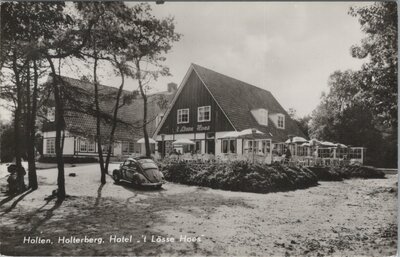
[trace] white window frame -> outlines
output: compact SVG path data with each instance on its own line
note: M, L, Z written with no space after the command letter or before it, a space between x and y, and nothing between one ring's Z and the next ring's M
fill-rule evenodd
M46 141L46 154L55 154L55 138L47 138Z
M277 128L281 129L285 129L285 116L286 115L280 114L278 115L277 116ZM282 119L282 126L280 126L280 119Z
M93 152L91 153L95 152L95 147L96 149L95 145L95 142L91 141L87 141L86 144L87 142L87 152Z
M198 118L197 121L200 122L207 122L211 121L211 107L210 105L208 106L204 106L198 107L197 118ZM209 110L208 109L209 114L208 119L200 119L200 113L202 112L206 113L205 109L208 108ZM203 116L205 116L204 114Z
M79 147L79 152L88 152L88 145L86 140L80 140ZM82 146L86 147L84 148L86 149L82 149Z
M189 108L184 108L186 109L178 109L177 112L177 124L185 124L189 123L190 117L190 115ZM182 121L182 113L185 111L187 111L187 121Z

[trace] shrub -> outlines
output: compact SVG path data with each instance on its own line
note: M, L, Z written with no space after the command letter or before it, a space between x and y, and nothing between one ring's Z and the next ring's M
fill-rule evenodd
M343 179L343 175L340 169L338 170L328 167L309 167L310 170L317 176L319 181L342 181Z
M238 191L255 192L262 193L293 190L305 188L317 185L317 176L310 170L306 168L293 168L279 164L268 165L266 164L255 164L245 161L236 161L227 163L188 163L184 162L170 163L166 164L163 169L166 179L170 181L184 184L211 187L211 188Z
M338 167L333 168L331 169L339 173L342 177L346 179L351 178L366 178L364 179L373 178L385 178L385 173L373 167L367 166L352 166L348 165L350 166Z

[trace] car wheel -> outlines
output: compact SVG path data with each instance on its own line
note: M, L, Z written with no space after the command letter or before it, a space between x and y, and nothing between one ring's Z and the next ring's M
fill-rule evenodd
M113 174L113 178L116 184L117 183L120 181L120 177L118 173L118 171L114 171Z

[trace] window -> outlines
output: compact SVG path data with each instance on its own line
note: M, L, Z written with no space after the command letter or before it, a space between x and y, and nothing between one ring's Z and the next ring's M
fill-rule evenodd
M106 154L108 153L108 149L109 145L107 143L106 145L102 145L102 152ZM112 144L111 151L113 149L113 145Z
M318 148L318 157L321 158L330 158L331 156L332 150L329 148Z
M159 125L164 116L164 114L159 114L158 116L157 114L156 121L156 127Z
M87 146L88 152L95 152L95 142L93 142L87 141Z
M134 148L134 143L133 142L129 142L129 153L134 153L135 147Z
M80 152L87 152L87 145L86 140L80 140Z
M275 154L279 156L283 155L285 153L286 149L286 147L284 143L277 143L275 144L274 145L273 150L273 154Z
M180 124L189 123L189 109L179 109L177 115L178 113L177 119L177 123Z
M55 154L55 139L53 138L49 139L47 139L46 142L46 150L47 154Z
M308 148L306 146L302 147L304 146L297 146L297 156L308 156Z
M256 110L251 110L251 113L256 120L259 124L264 126L268 126L268 121L269 117L268 114L268 110L264 109L254 109Z
M201 153L201 141L197 140L196 142L195 140L195 145L196 143L195 148L195 153Z
M268 140L262 140L262 147L261 152L262 150L263 155L268 155L270 154L271 146L271 142Z
M49 108L48 107L47 114L47 119L52 122L53 121L55 121L55 108L53 107Z
M122 142L122 154L127 154L134 153L135 149L134 148L134 143L132 142Z
M198 107L198 122L206 122L211 120L211 106L201 106L203 107Z
M278 128L284 129L285 125L285 117L284 115L280 115L278 116L278 120L277 124Z
M236 140L234 139L223 139L222 142L222 153L236 153Z
M122 142L122 154L129 154L129 142Z

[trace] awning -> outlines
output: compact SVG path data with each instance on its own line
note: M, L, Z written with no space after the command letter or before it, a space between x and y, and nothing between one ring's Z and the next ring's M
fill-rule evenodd
M237 138L239 136L239 132L235 131L230 131L232 132L228 132L223 135L220 137L221 139L226 138Z
M307 141L306 139L301 137L296 136L294 137L293 138L291 142L290 139L286 140L285 142L286 144L293 143L306 143Z
M248 128L250 129L245 129L239 132L238 133L238 138L247 139L262 139L271 138L268 134L268 136L264 133L256 129L255 129ZM253 135L253 130L254 130L254 134Z
M142 138L138 140L137 143L144 144L145 142L145 140L146 139ZM149 143L154 144L156 144L156 141L154 140L155 139L149 138Z
M196 143L194 142L189 139L179 139L175 141L171 144L176 145L193 145Z

